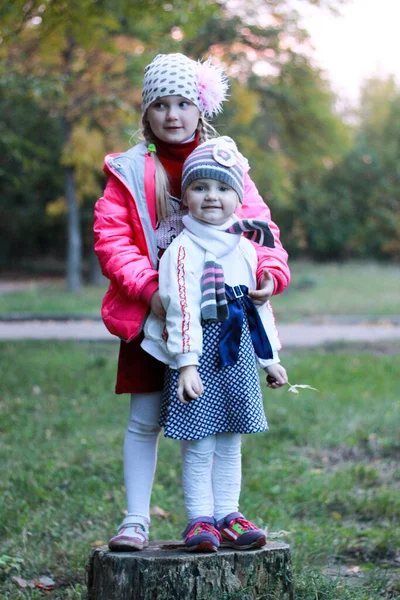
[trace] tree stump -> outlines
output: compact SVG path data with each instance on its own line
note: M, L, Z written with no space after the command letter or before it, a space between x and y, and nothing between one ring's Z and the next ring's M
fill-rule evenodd
M231 549L220 549L217 553L209 554L184 552L182 542L172 541L153 541L147 549L139 552L123 553L111 552L106 545L92 549L87 568L88 600L266 600L270 598L278 598L282 600L293 600L290 546L284 543L268 542L266 546L260 549L239 552Z

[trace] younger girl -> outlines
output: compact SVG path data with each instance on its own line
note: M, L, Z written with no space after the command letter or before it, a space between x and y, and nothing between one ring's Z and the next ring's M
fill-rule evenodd
M223 137L202 144L185 160L182 176L183 204L188 207L189 214L183 217L184 230L171 244L161 258L159 270L159 292L166 314L166 324L151 313L146 322L143 348L168 365L160 421L166 436L183 440L183 486L189 522L184 532L186 549L190 551L216 551L221 541L223 545L241 549L260 547L266 543L266 534L238 512L241 475L240 434L264 431L268 428L264 413L255 355L276 388L288 382L285 369L279 364L278 350L280 346L270 306L264 305L259 313L247 293L255 284L257 261L255 249L249 240L240 235L243 231L265 246L274 246L273 235L265 222L254 220L239 221L233 213L243 199L244 179L247 164L230 138Z
M127 501L127 514L116 535L109 541L110 548L117 550L140 550L148 544L150 498L156 463L157 444L160 428L158 424L165 365L144 352L140 346L144 321L150 310L162 319L165 315L158 291L158 258L182 229L182 217L187 211L181 204L181 174L184 161L195 148L210 136L206 119L220 112L227 86L223 72L208 61L199 63L181 54L157 55L145 69L142 98L143 142L121 154L106 156L104 169L108 180L104 195L96 202L94 224L95 248L103 273L111 282L103 302L102 315L108 330L121 339L116 386L116 394L127 393L131 395L130 410L124 448L124 473ZM279 241L279 230L275 224L269 223L275 239L275 248L258 247L257 288L249 293L256 303L265 303L273 293L282 293L289 281L287 254ZM244 184L243 204L238 211L242 217L270 220L270 212L246 173Z

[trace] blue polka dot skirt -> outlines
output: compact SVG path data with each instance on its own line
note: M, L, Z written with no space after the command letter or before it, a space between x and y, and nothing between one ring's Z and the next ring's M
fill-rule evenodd
M166 372L160 418L160 424L164 429L164 435L171 438L187 440L201 439L207 436L225 432L245 434L266 431L268 426L264 411L257 364L246 316L243 323L238 359L236 365L219 368L219 344L221 323L203 323L203 352L198 370L204 386L204 392L198 399L192 400L186 405L177 399L178 370L167 368Z

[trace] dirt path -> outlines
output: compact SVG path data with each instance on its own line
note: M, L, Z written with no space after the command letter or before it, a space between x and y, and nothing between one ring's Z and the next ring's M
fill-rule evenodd
M351 342L366 343L388 341L399 341L399 352L400 350L400 326L391 324L378 325L374 324L279 324L280 337L284 347L311 347L336 342ZM108 341L118 340L110 335L101 321L80 320L76 321L46 321L0 322L0 340L42 339Z

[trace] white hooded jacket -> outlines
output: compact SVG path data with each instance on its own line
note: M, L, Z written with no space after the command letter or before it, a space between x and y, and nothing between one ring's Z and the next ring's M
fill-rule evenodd
M254 247L249 240L240 235L228 234L224 231L237 219L234 215L229 221L219 226L210 225L200 222L189 215L185 220L186 228L170 245L161 258L159 268L159 290L162 303L166 311L166 321L162 321L152 313L147 318L144 329L145 338L142 343L143 349L172 368L177 369L189 365L198 365L202 352L201 297L201 281L207 252L214 253L223 269L225 282L230 286L246 285L249 289L256 289L257 254ZM269 302L261 306L258 310L273 351L273 359L257 359L262 368L280 362L278 352L281 346L271 306ZM201 241L201 245L195 241L196 237ZM228 241L224 245L222 237Z

